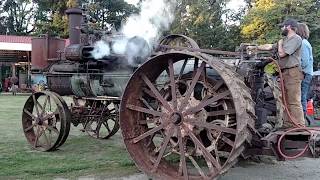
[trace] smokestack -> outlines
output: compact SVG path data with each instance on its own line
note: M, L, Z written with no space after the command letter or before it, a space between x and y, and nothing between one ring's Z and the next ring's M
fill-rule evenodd
M80 44L81 25L82 17L82 10L78 8L71 8L66 11L67 16L68 14L69 26L69 33L70 45L75 44Z

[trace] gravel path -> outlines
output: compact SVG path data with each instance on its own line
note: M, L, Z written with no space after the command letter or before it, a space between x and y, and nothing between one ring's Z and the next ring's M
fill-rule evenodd
M229 170L229 172L219 179L221 180L316 180L320 179L320 159L305 158L297 160L281 162L276 161L272 158L267 157L265 158L261 158L261 162L245 161L241 162L235 167ZM136 174L131 176L116 178L105 178L111 180L149 180L146 176L142 174ZM104 179L100 177L99 179Z

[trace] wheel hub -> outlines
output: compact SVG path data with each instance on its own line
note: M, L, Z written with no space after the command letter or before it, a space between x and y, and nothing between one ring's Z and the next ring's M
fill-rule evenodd
M172 114L170 118L173 123L173 124L177 125L181 125L183 120L182 114L178 112L176 112Z

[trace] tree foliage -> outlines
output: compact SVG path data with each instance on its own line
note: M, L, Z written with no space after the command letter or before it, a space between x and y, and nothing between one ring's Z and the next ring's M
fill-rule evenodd
M214 48L228 50L234 50L236 46L241 42L239 34L240 30L237 25L230 25L226 24L223 19L223 15L227 13L228 10L225 7L227 1L220 1L186 0L180 0L177 8L176 19L173 24L172 28L171 33L180 33L189 36L197 41L201 48Z
M111 25L117 28L119 28L123 19L127 17L132 13L137 12L137 9L132 5L127 4L124 0L114 0L110 1L100 0L68 0L64 1L60 0L7 0L3 1L0 1L0 21L5 23L0 24L0 34L5 34L28 35L26 34L38 35L48 33L54 36L58 36L64 38L68 38L68 20L65 11L70 7L81 7L80 4L87 5L89 14L96 19L99 28L104 29Z
M35 4L30 0L5 0L7 1L2 1L0 5L1 9L1 14L0 19L2 23L1 24L2 28L1 33L11 34L18 35L23 35L28 34L33 31L34 27L32 23L34 20L35 8Z
M248 12L244 18L241 24L241 32L242 36L245 40L249 42L264 43L273 43L277 41L280 37L280 29L278 25L282 22L287 18L292 18L296 19L300 22L305 22L309 27L311 32L309 40L313 46L316 65L320 60L320 24L319 26L320 18L320 0L255 0L252 4L252 8Z

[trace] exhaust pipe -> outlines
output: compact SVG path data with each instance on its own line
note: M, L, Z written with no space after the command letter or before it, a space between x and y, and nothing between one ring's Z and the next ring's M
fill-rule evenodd
M83 17L82 14L82 10L78 8L71 8L66 11L67 16L68 14L69 26L69 33L70 45L76 44L80 44L81 26L81 22Z

